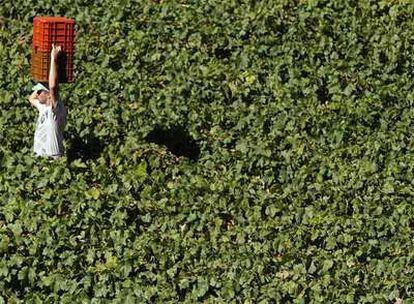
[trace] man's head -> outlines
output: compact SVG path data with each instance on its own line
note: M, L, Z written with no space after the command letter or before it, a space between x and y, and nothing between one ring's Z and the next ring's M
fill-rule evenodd
M37 98L40 102L41 103L46 103L50 95L48 88L43 84L42 83L38 83L31 89L36 92Z

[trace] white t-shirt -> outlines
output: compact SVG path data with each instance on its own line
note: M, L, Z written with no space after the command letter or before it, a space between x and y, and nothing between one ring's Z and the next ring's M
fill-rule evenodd
M37 101L34 105L39 111L34 138L34 144L33 148L36 155L39 156L57 156L62 155L64 151L63 140L63 131L66 121L66 115L67 113L64 104L58 99L57 105L53 111L52 105L48 106Z

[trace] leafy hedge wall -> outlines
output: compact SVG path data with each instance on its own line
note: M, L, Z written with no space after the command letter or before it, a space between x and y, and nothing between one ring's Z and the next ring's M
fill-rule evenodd
M208 1L81 1L4 1L0 7L0 303L178 303L410 303L414 297L414 230L413 134L414 6L412 1L348 0ZM26 101L32 84L29 73L32 20L35 15L65 15L77 20L76 83L61 86L63 99L70 111L66 134L67 157L57 162L33 158L31 151L36 114Z

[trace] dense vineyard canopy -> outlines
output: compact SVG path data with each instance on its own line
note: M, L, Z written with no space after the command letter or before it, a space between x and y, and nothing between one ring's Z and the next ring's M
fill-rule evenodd
M288 0L266 1L256 0L157 1L14 0L0 2L0 303L271 303L404 303L414 299L414 177L414 106L414 2L393 0ZM61 86L61 96L70 111L65 136L67 156L57 162L34 158L31 153L36 113L26 101L33 83L30 78L30 54L33 17L39 15L63 15L76 20L76 82Z

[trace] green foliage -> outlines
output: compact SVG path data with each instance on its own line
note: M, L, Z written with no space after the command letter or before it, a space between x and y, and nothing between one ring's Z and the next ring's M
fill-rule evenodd
M80 1L5 1L0 7L0 108L0 303L198 303L397 303L402 300L409 303L413 298L413 189L414 147L413 68L414 5L412 1L327 1L323 0L229 1ZM29 70L32 20L35 15L64 15L77 21L76 83L61 86L63 99L70 111L65 135L68 156L56 162L32 157L31 150L36 114L26 101L31 85ZM167 129L183 125L201 149L197 160L175 156L164 146L148 142L147 135L159 125Z

